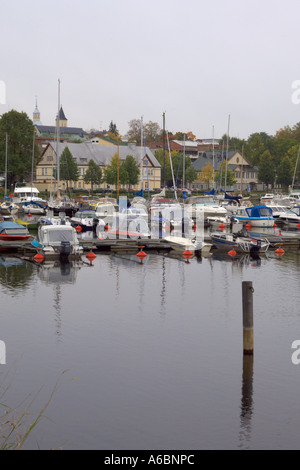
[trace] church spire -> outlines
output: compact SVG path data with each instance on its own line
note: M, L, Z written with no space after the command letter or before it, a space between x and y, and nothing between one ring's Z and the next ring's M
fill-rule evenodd
M40 113L38 108L37 99L37 95L36 97L36 104L33 114L33 120L34 124L38 124L41 125L40 117Z
M59 126L62 127L67 127L67 119L63 110L62 105L60 108L58 117L59 121Z

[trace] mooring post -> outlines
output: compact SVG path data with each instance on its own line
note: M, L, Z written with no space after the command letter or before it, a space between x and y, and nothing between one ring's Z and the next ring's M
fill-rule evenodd
M253 321L253 294L254 290L252 286L252 281L242 281L242 292L243 314L243 350L244 354L253 354L254 348Z

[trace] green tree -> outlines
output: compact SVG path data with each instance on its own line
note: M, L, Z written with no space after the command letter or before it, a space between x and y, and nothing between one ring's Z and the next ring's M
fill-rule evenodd
M133 186L137 184L139 180L140 170L133 156L129 155L127 155L125 160L122 164L122 171L124 170L125 171L127 175L127 179L126 183L129 184L129 187Z
M35 144L33 152L33 139L35 129L33 123L26 113L12 110L0 116L0 169L3 173L5 170L6 143L6 132L8 137L7 154L7 176L8 188L13 185L18 181L31 180L32 172L32 164L33 154L34 152L34 168L40 160L41 155L37 145Z
M275 176L275 167L273 159L269 151L267 149L262 155L259 162L258 169L258 180L268 185L270 184L272 185L274 184Z
M102 169L91 159L88 164L88 167L85 173L84 178L84 182L88 184L91 184L91 189L93 192L93 187L95 184L100 185L102 181Z
M111 164L106 166L104 170L104 180L105 180L107 184L117 186L118 182L118 175L119 177L119 184L126 184L128 180L128 176L123 164L121 164L119 157L117 153L112 157Z
M109 127L108 132L115 135L117 137L119 136L119 132L115 123L114 124L112 120L109 125Z
M258 165L258 164L263 153L265 152L266 148L265 143L262 136L258 133L255 133L250 135L248 139L247 144L245 147L245 156L248 161L253 165Z
M199 180L204 183L206 183L209 187L210 185L210 184L213 180L213 165L210 163L209 163L204 167L203 167L199 175Z
M72 181L78 181L79 177L79 170L77 164L74 159L68 147L65 147L60 157L60 180L65 181L66 181L67 185L67 190L69 190L69 182Z
M293 169L292 162L288 155L287 155L282 158L280 163L277 169L277 183L281 184L285 187L287 188L292 182L293 174Z

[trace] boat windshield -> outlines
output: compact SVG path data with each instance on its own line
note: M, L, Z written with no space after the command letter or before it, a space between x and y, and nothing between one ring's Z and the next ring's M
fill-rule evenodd
M289 213L293 214L297 214L295 215L300 216L300 206L298 207L299 206L292 208L289 212Z

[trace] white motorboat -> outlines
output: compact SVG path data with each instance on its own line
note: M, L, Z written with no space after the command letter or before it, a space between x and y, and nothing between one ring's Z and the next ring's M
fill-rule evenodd
M0 206L0 213L3 215L15 215L19 210L19 206L16 204L10 201L4 201Z
M207 254L210 252L212 245L211 243L207 243L202 240L198 240L195 238L188 238L177 236L171 236L173 235L162 238L169 244L171 248L177 251L183 252L187 250L194 254L195 251Z
M151 230L154 231L158 228L160 222L162 221L164 225L166 225L175 230L181 230L184 226L184 232L188 233L192 227L194 223L192 218L188 211L187 207L178 203L171 203L167 202L162 204L157 203L150 206L149 213L151 226Z
M263 196L261 196L260 201L261 204L263 205L263 204L267 205L271 203L271 202L274 198L274 194L270 193L267 193Z
M38 203L44 207L47 205L47 201L43 199L38 196L39 192L39 191L36 187L32 186L27 186L26 184L22 183L16 183L13 195L13 199L14 203L18 205L20 207L22 207L24 203L29 203L33 201Z
M227 210L215 200L210 196L194 196L189 198L185 200L185 207L186 205L188 215L194 220L202 220L207 221L207 218L214 217L225 217L227 214Z
M279 220L280 216L283 216L283 218L288 211L289 211L289 207L285 205L280 205L275 203L275 202L271 202L273 203L266 206L272 209L272 214L275 220L275 222Z
M63 260L70 259L75 259L81 256L83 252L83 248L78 239L76 230L72 226L66 225L40 225L38 228L37 238L32 241L32 245L46 258L58 258Z
M275 220L272 214L272 209L267 206L252 206L245 208L239 208L234 215L235 219L239 222L243 224L249 224L255 227L273 227Z
M78 230L78 227L80 227L80 231L95 231L99 220L94 210L81 210L76 212L74 216L70 218L71 224L74 227Z
M277 220L282 223L288 226L297 228L299 227L296 226L300 224L300 205L297 205L290 209L286 212L285 213L280 215Z
M95 212L96 216L98 219L102 219L105 223L111 225L113 219L115 215L115 214L119 213L119 208L118 204L111 202L102 202L98 204L97 204L95 208Z

